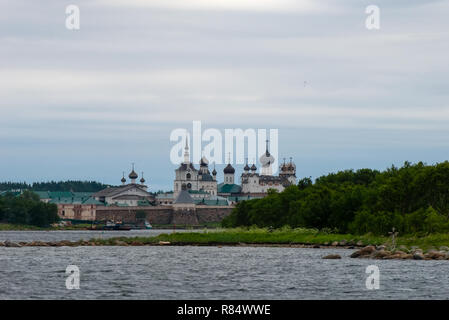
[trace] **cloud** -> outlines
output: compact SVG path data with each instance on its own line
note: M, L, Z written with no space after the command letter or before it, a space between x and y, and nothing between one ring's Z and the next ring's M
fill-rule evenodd
M203 126L221 128L279 128L282 152L291 154L303 165L301 175L319 174L329 169L327 162L343 167L367 164L363 160L370 157L370 165L381 167L399 159L426 157L432 161L446 157L447 133L449 90L447 55L449 48L448 1L398 0L377 2L381 9L381 29L372 33L365 28L365 8L369 1L217 0L156 0L152 1L120 0L77 1L81 10L81 30L74 32L66 30L64 24L66 3L7 0L0 3L0 137L0 173L5 177L66 176L70 169L74 178L87 174L81 167L100 168L89 172L100 178L109 177L112 182L122 170L121 165L135 160L152 162L148 177L155 176L154 184L170 186L171 172L167 165L170 129L190 126L193 119L203 120ZM42 165L38 171L33 164L40 161Z
M164 9L187 10L217 10L246 11L286 12L301 12L303 13L320 12L329 8L330 7L318 4L317 1L309 0L187 0L115 0L97 0L96 3L102 5L109 5L125 7L163 8Z

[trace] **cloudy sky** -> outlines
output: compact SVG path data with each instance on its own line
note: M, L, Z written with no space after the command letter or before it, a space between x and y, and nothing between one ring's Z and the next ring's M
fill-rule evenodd
M381 169L408 161L440 162L449 159L449 1L411 0L346 1L328 0L99 0L48 1L0 0L0 179L26 182L68 179L89 179L114 184L119 183L122 171L130 172L131 163L135 161L138 172L143 171L152 190L171 189L175 166L170 161L170 132L178 127L192 130L192 120L201 120L204 128L279 128L279 157L293 157L298 169L297 177L316 176L342 169L367 167ZM79 5L81 28L75 31L67 30L65 7L70 4ZM367 30L365 8L372 3L380 7L380 30Z

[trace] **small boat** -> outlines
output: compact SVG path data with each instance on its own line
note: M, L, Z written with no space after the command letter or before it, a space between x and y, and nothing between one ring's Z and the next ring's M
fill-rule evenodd
M107 221L104 227L97 229L98 230L119 230L124 231L131 230L131 228L130 226L126 226L122 223L118 223L111 221Z

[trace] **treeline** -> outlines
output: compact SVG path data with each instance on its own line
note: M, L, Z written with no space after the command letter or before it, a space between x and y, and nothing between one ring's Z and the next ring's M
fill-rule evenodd
M421 162L416 164L406 162L401 168L393 167L381 172L369 169L343 171L320 177L314 182L309 178L302 179L297 186L290 186L280 193L270 190L268 197L238 203L232 214L223 220L223 226L228 227L240 226L279 227L283 226L317 228L343 233L363 234L368 232L385 235L394 228L402 234L444 232L449 232L449 162L432 165L426 165Z
M108 185L93 181L70 181L61 181L39 182L28 184L25 182L0 182L0 191L14 190L18 190L47 191L61 191L84 192L96 192L106 188Z
M29 191L25 191L21 195L17 196L8 193L4 196L0 196L0 222L6 223L28 225L32 225L41 227L45 227L60 220L57 213L57 206L54 204L49 204L41 202L36 194Z

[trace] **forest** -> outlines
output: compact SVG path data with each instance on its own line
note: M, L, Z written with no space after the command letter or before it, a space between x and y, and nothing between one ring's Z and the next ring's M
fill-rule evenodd
M96 192L106 188L108 185L93 181L75 181L69 180L67 181L57 181L41 182L37 182L30 184L23 182L0 182L0 191L17 190L48 191L61 191L84 192Z
M29 225L41 227L46 227L53 223L58 222L59 218L57 212L57 206L54 204L48 204L40 201L39 197L35 193L28 191L24 191L21 195L17 196L8 193L4 196L0 196L0 222L5 223L24 225Z
M449 161L432 165L427 165L421 162L414 164L407 162L400 168L394 166L383 171L368 169L342 171L319 177L314 181L310 178L302 178L297 185L290 186L280 193L270 189L269 195L265 198L239 202L229 217L223 219L222 226L227 227L251 226L278 228L283 226L313 228L339 233L387 235L393 227L401 234L424 234L449 232Z

